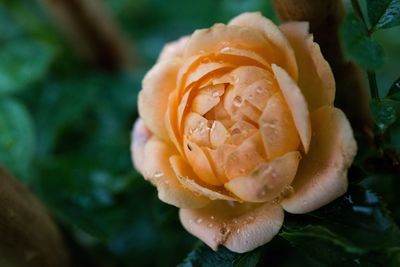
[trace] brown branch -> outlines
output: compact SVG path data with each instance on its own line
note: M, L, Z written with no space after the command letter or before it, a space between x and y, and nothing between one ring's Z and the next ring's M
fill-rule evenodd
M21 267L55 267L65 267L70 266L69 257L64 246L62 238L55 225L43 207L38 200L34 198L32 194L14 178L9 175L4 169L0 167L0 266Z
M66 33L73 45L84 59L90 63L105 69L122 69L129 68L132 63L132 57L126 41L108 12L101 0L40 0L40 1L53 18L56 24Z
M313 33L315 41L320 45L322 53L329 63L335 76L337 93L336 97L335 104L344 111L355 129L363 132L370 136L373 123L371 117L368 104L368 95L364 80L358 67L352 63L346 60L342 51L339 36L339 27L344 15L344 11L342 1L338 0L273 0L274 7L282 21L306 21L310 22L310 31Z

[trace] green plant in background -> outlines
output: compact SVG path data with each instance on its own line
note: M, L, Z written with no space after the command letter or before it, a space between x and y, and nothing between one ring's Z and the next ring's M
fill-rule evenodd
M268 264L275 266L367 266L400 266L400 231L397 225L400 221L400 198L396 192L400 185L399 169L400 139L400 80L395 81L390 88L383 88L382 84L389 84L385 75L380 76L379 69L382 65L399 66L394 58L383 58L383 49L374 37L384 31L379 40L386 44L397 41L385 37L390 35L384 29L400 25L400 0L378 0L352 1L354 8L349 11L342 28L343 46L349 57L365 69L368 74L371 88L371 109L376 125L376 146L360 143L361 149L350 176L355 178L347 194L330 205L309 214L286 216L283 229L273 241L254 251L244 254L236 254L224 249L214 252L187 234L178 222L177 210L158 201L155 190L143 181L131 166L129 147L131 126L136 117L136 97L144 73L154 62L163 44L198 28L207 27L216 22L224 22L241 12L260 10L267 16L275 18L268 0L231 1L224 0L182 1L142 0L138 1L116 0L105 1L131 42L132 50L136 49L137 65L133 69L115 72L109 72L87 65L72 51L61 33L55 29L52 22L36 2L2 0L0 4L0 164L5 166L32 189L46 205L64 230L83 266L173 266L182 262L180 266L252 266ZM378 74L376 84L375 70Z

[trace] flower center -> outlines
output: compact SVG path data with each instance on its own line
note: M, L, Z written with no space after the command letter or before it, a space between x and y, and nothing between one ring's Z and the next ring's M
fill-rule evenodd
M184 149L187 159L200 179L207 184L215 186L220 186L231 179L249 174L262 164L277 156L274 146L279 145L279 138L286 125L293 123L290 113L284 101L274 78L270 71L259 67L251 66L243 66L213 75L207 79L196 81L187 91L183 98L186 102L182 101L180 107L184 106L186 111L183 122ZM204 70L204 66L197 68Z

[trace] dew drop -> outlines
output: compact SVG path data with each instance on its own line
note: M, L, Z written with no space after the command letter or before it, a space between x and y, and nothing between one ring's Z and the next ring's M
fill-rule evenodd
M219 96L219 92L215 90L215 91L212 92L212 97L218 97Z
M238 229L235 231L239 234L241 230L239 229Z
M284 198L289 196L294 193L294 188L290 185L286 185L288 186L285 186L281 193L281 196L284 197Z
M239 107L242 105L243 100L240 96L236 96L233 100L233 104L234 106Z
M196 221L196 223L200 224L201 222L202 224L203 220L202 218L198 218Z
M209 120L208 122L207 120L207 128L211 130L213 130L214 127L215 129L215 122L213 120Z
M224 226L224 228L223 226L220 230L220 234L224 236L224 235L228 234L230 230Z
M211 222L209 225L208 223L208 228L212 228L213 226L213 224Z
M160 171L156 171L154 174L154 177L157 178L161 177L165 174L164 173Z
M214 216L210 216L210 219L213 220L216 218Z
M221 53L225 53L230 51L233 50L229 47L225 47L220 50Z
M240 173L244 174L245 173L245 169L244 168L240 168L239 171Z
M279 204L281 201L281 197L275 197L277 198L273 199L272 203L275 204Z
M232 130L232 135L240 134L241 132L242 131L238 128L236 128Z

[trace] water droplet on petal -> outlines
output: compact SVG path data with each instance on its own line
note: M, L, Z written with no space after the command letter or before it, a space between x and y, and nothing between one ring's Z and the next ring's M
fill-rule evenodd
M221 53L225 53L230 51L233 50L229 47L225 47L220 50Z
M240 96L236 96L233 100L233 104L234 106L239 107L242 105L243 100Z
M238 128L236 128L232 130L232 135L240 134L241 132L242 131Z
M161 177L165 174L164 173L160 171L156 171L154 174L154 177L157 178Z
M208 223L208 228L212 228L213 226L213 224L211 222L209 225Z
M216 218L214 216L210 216L210 219L213 220Z
M294 193L294 188L290 185L286 185L288 186L285 186L281 193L281 196L284 198L289 196Z
M200 224L201 222L202 224L203 219L202 218L198 218L196 221L196 223Z

